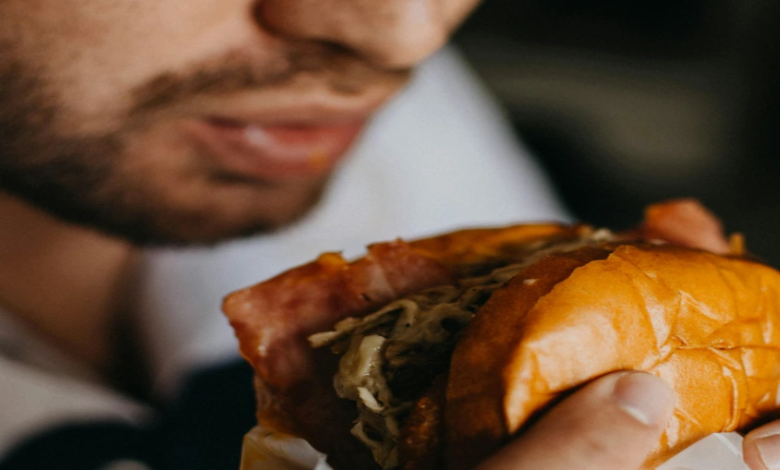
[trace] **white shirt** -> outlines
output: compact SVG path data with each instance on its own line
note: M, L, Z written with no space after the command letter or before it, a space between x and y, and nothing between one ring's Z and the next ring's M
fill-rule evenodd
M323 251L342 251L348 256L358 255L366 244L400 237L412 238L463 227L507 224L520 221L566 220L565 215L536 164L514 140L499 111L452 50L444 50L421 67L409 87L379 114L340 170L323 200L305 219L279 232L205 248L149 250L144 259L138 295L143 332L154 368L156 383L162 393L173 395L181 381L193 369L237 357L237 343L219 308L223 295L269 277L285 269L310 260ZM111 390L0 312L0 455L31 434L68 420L106 416L132 423L149 418L151 410Z

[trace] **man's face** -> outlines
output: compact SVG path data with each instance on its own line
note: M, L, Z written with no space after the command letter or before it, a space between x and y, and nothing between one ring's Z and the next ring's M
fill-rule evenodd
M88 225L141 242L206 242L277 227L299 217L317 200L332 171L372 114L407 81L410 68L437 48L479 0L0 0L0 187L69 220Z

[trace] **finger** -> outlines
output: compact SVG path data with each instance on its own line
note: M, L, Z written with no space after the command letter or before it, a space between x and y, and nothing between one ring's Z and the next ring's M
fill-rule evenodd
M776 470L780 469L780 421L776 421L753 430L744 437L743 444L743 449L744 461L753 470Z
M508 445L500 452L480 466L478 470L572 470L635 470L642 464L650 450L657 444L665 424L673 410L675 400L673 391L660 379L649 374L632 372L621 372L598 379L566 399L548 413L526 433Z

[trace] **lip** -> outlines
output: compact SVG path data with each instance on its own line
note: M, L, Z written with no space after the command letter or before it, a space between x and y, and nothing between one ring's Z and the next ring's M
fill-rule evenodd
M343 158L366 124L366 117L320 118L315 120L271 121L257 121L220 117L211 117L187 122L185 128L194 140L205 148L219 166L232 173L258 180L279 181L323 176L331 173Z

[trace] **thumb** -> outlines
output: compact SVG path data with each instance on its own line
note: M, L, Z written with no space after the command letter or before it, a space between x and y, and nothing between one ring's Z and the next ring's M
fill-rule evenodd
M743 450L744 460L752 470L769 470L780 469L780 421L776 421L757 428L746 435L743 441Z
M478 470L571 470L634 470L640 467L649 452L658 442L664 427L674 408L674 392L660 379L649 374L633 372L620 372L597 379L572 395L555 407L530 429L480 466Z

